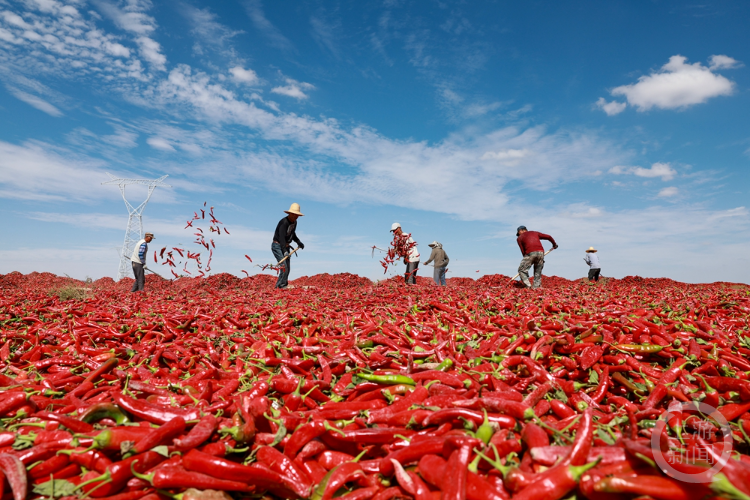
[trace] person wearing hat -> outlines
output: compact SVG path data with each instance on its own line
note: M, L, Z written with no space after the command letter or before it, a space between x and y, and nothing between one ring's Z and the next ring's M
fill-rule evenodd
M303 215L300 211L300 205L296 203L292 203L289 210L285 211L287 217L281 219L277 225L274 235L271 249L275 258L279 262L290 255L292 241L296 242L299 249L304 249L304 245L298 238L296 234L297 219ZM283 289L287 288L290 269L291 258L287 258L281 265L281 267L275 288Z
M407 236L404 242L408 249L408 253L404 258L404 262L407 266L405 274L405 284L416 284L416 277L420 260L420 254L418 250L416 242L412 239L411 235L405 235ZM404 234L399 223L396 222L392 224L391 232L400 237Z
M148 250L148 245L154 238L153 233L147 232L144 238L138 241L131 256L131 262L135 278L135 281L131 290L131 292L143 291L145 283L145 273L144 269L146 262L146 257Z
M588 277L589 281L599 281L600 271L601 271L598 256L596 255L597 251L594 247L590 247L586 252L586 256L584 258L585 262L590 266Z
M539 288L541 285L542 270L544 265L544 249L541 240L546 240L552 243L553 249L557 249L558 246L553 238L549 235L534 231L528 231L524 225L517 228L517 242L522 253L523 257L518 269L519 276L526 288ZM529 281L528 270L533 265L534 267L534 280L533 287Z
M446 278L445 280L446 269L449 262L449 259L446 253L443 249L441 243L434 241L428 245L432 250L429 259L422 265L427 265L434 260L434 280L437 285L442 286L446 286Z

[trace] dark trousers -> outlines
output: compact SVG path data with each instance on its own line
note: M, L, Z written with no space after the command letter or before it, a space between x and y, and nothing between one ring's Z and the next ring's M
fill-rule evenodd
M284 261L281 265L281 269L279 273L275 288L286 288L288 285L288 279L290 271L291 257ZM285 255L279 243L272 243L272 252L277 261L278 262L284 259Z
M590 269L588 273L588 277L589 281L597 281L599 280L600 272L601 271L598 267L597 269Z
M419 260L415 262L408 262L407 264L405 276L405 284L416 284L416 278L419 264Z
M131 262L135 278L135 281L132 288L131 287L131 292L142 291L144 290L145 280L145 276L144 265L140 263Z

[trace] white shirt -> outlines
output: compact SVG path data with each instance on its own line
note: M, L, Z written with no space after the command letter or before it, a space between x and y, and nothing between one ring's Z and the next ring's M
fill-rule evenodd
M416 244L414 244L410 249L408 257L408 261L411 262L419 262L420 258L420 254L419 252ZM410 236L407 241L407 244L410 245L414 243L414 239Z
M600 265L598 257L596 253L592 252L588 252L585 258L584 259L589 265L591 270L592 269L600 269Z

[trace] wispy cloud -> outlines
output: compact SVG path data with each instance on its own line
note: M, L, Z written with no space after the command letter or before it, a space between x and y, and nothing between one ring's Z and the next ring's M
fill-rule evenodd
M275 26L266 18L261 0L246 0L244 5L247 13L256 28L264 35L271 45L279 49L287 51L293 51L294 47L287 37L284 36L279 29Z
M271 89L271 92L301 100L306 100L309 96L304 92L315 89L314 85L303 82L299 82L290 78L285 78L286 85L282 86L278 86Z
M666 198L673 197L679 194L679 189L675 187L667 187L660 190L657 196L661 198Z
M162 53L160 44L149 36L156 30L157 25L155 19L146 13L151 7L151 2L147 0L127 0L122 8L105 0L95 0L96 7L122 29L136 35L135 41L143 58L151 64L154 69L165 70L166 58Z
M59 117L64 114L57 108L48 102L39 97L20 90L13 87L8 87L9 92L21 101L25 102L33 107L42 111L53 117Z
M340 21L333 21L326 16L322 11L310 17L311 34L316 43L323 49L327 51L337 59L341 59L337 33L340 28Z
M609 169L609 173L618 175L625 174L629 174L646 178L655 178L659 177L664 181L671 180L678 173L671 167L670 163L656 162L650 168L636 167L616 166Z
M210 58L214 59L217 57L224 57L234 62L239 59L236 49L231 45L231 39L244 32L240 30L232 30L218 21L218 16L208 8L201 9L185 3L180 5L180 11L185 17L191 25L191 32L197 39L193 47L193 51L200 55L204 55L207 47L211 49Z

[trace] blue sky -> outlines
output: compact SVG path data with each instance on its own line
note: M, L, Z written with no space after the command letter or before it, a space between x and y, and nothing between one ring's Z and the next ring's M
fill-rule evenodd
M519 224L553 235L561 247L548 257L544 273L573 278L585 276L584 249L598 247L604 276L665 276L684 281L750 281L748 190L750 183L749 5L745 2L592 2L288 1L0 0L0 207L5 215L5 243L0 251L0 273L46 271L82 278L116 275L127 212L116 187L103 185L108 173L127 178L166 178L172 188L157 189L144 215L144 228L158 234L152 248L193 244L183 222L206 201L232 234L218 243L213 272L258 272L247 266L246 252L258 263L271 263L271 231L293 201L305 212L297 232L307 248L293 261L292 275L349 272L380 279L384 273L368 247L388 245L390 223L397 221L414 236L426 261L429 241L441 241L451 259L449 276L513 275L520 259L514 231ZM145 192L128 187L130 202L139 202Z

